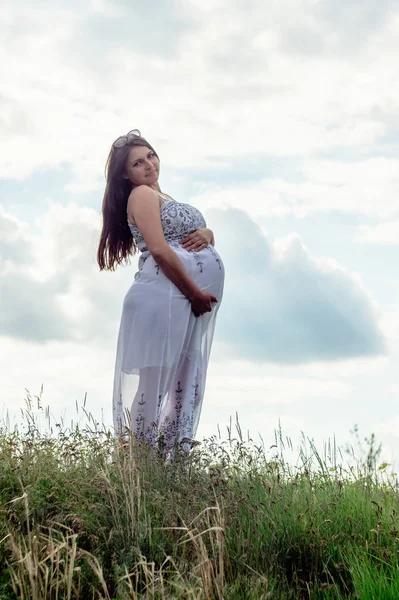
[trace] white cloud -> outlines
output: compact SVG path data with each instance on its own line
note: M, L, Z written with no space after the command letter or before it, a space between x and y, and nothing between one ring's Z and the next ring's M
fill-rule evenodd
M399 342L399 312L397 309L397 301L394 300L393 306L392 310L386 309L381 317L381 327L385 334L386 338L391 340L391 342ZM398 287L398 294L399 292L399 285Z
M64 207L54 202L45 215L37 218L35 229L2 212L1 226L5 234L2 245L3 257L0 272L0 284L3 292L0 298L1 331L3 335L39 342L54 340L66 340L84 341L107 338L115 329L121 308L121 298L133 280L136 259L132 258L130 268L113 273L99 272L96 257L101 227L101 217L92 209L78 207L75 203Z
M261 377L259 372L249 377L242 374L242 365L237 365L239 374L234 374L234 369L228 368L228 374L221 375L215 373L212 378L212 382L209 390L218 398L218 406L230 407L241 405L245 398L245 408L256 412L259 407L264 407L268 405L283 405L321 398L327 401L334 399L341 399L348 398L352 391L352 385L348 382L325 378L321 379L314 377L305 377L298 375L293 378L283 374L279 376L265 374ZM295 392L293 392L293 380L295 380ZM221 371L220 364L217 371Z
M30 262L30 257L33 250L33 245L28 225L21 222L10 214L6 213L0 204L0 267L3 272L7 268L9 263L18 264L26 264Z
M226 295L219 319L219 334L222 340L229 345L232 353L257 362L264 361L289 364L304 364L315 361L331 361L349 358L385 355L388 351L385 339L379 327L380 310L358 274L353 273L333 260L311 256L304 243L297 234L292 234L274 244L264 236L261 230L244 211L236 209L213 210L208 213L216 235L217 245L226 266Z
M59 419L64 415L68 426L71 419L77 419L76 403L81 408L87 392L87 410L93 414L96 420L101 421L103 412L104 422L108 427L112 422L112 381L116 347L117 331L113 331L107 339L100 342L94 337L84 343L67 340L29 343L20 339L3 337L0 346L0 357L2 368L0 375L0 384L2 392L2 402L0 406L0 421L9 413L11 423L21 422L20 409L25 407L26 389L34 396L38 394L43 383L43 394L42 403L44 407L49 406L52 413ZM82 413L81 418L86 422Z
M12 0L0 6L0 64L0 178L21 180L40 172L44 182L47 169L71 174L65 185L81 205L88 202L87 192L104 188L103 167L113 138L138 126L158 150L169 181L180 177L189 193L199 190L193 202L206 211L216 208L244 208L256 223L264 216L309 216L316 212L354 212L370 217L354 238L358 243L394 243L398 216L399 98L397 63L399 33L398 4L389 0L365 0L360 11L356 0L344 3L288 0L270 4L254 0L220 0L143 3L95 0L85 4L60 0ZM244 309L241 322L260 315L256 336L265 335L264 322L271 327L261 351L270 348L272 361L280 360L287 348L298 365L272 362L260 366L242 346L232 356L232 340L223 338L223 320L219 321L207 394L211 402L202 425L215 431L215 420L230 406L244 413L250 431L271 429L283 415L283 425L294 431L327 430L326 411L340 404L343 429L357 406L365 423L378 397L395 393L398 332L394 305L381 311L358 276L333 260L318 258L306 248L308 243L293 233L275 241L215 216L216 244L220 248L229 233L223 252L228 269L226 295L220 315L236 315L239 305ZM44 380L46 398L55 408L66 407L86 391L95 410L109 409L116 335L123 297L133 278L135 266L112 273L99 273L94 258L101 224L98 212L71 204L62 208L54 201L33 227L16 218L13 199L2 196L11 213L0 213L0 280L4 339L2 391L12 406L18 406L25 386L36 392ZM339 323L329 333L359 335L360 350L323 357L323 342L330 340L320 323ZM249 414L241 401L247 384L260 404ZM315 409L311 417L300 414L308 396ZM385 341L390 344L391 356L375 354ZM219 179L224 185L210 185L210 179ZM286 333L288 345L277 345ZM333 400L325 407L322 397ZM280 313L287 319L271 319Z
M378 425L377 431L382 434L387 434L395 436L397 438L399 438L399 415L396 415L388 421L382 423Z
M357 153L368 153L388 129L389 120L399 112L399 84L395 83L398 21L389 4L379 7L382 15L391 15L390 19L377 19L370 4L361 23L362 37L352 18L340 20L331 1L321 7L318 3L306 2L304 7L292 1L270 5L253 1L250 10L239 1L229 5L226 20L226 2L171 4L166 10L161 2L149 11L121 2L111 4L95 2L85 6L44 3L40 6L29 3L9 5L3 31L6 42L0 56L4 68L2 97L5 114L3 126L10 136L0 145L1 177L24 178L36 170L70 163L74 177L69 189L77 191L101 188L103 166L111 140L131 127L139 126L158 149L165 164L183 170L214 166L212 155L222 156L224 163L230 159L250 160L254 154L303 158L334 150L356 149ZM311 31L319 41L301 54L297 46L304 47ZM346 48L355 34L358 41L347 55L336 51L346 43ZM303 30L295 42L295 54L290 46L293 21L297 32ZM303 192L319 196L319 202L325 202L325 189L321 188ZM329 207L335 207L335 198L329 193Z
M358 275L349 272L332 260L312 258L302 241L296 233L272 244L244 211L231 210L213 211L211 221L216 233L217 243L227 269L227 287L220 318L220 336L228 345L231 353L257 361L265 360L280 363L305 363L315 360L328 360L384 354L386 350L384 338L378 327L378 308L370 294L364 287ZM52 201L47 213L36 220L34 233L3 212L3 222L19 235L8 234L8 250L16 268L2 270L2 279L5 292L2 296L3 331L8 335L37 340L60 339L85 340L107 336L116 324L122 301L114 291L127 291L129 278L132 283L136 259L128 270L119 269L118 274L100 273L96 260L102 218L94 210L69 204L66 208ZM19 247L30 250L30 259L18 263ZM113 285L108 284L113 275Z
M399 245L399 220L380 223L372 226L358 226L353 240L355 243L384 245L389 246L395 246Z
M382 460L385 460L391 464L394 471L398 472L399 466L399 416L398 414L385 421L378 423L375 429L376 438L377 442L382 444ZM399 391L399 386L397 389L397 394Z
M289 215L304 218L316 212L339 211L345 213L357 213L366 215L372 218L388 218L399 214L399 206L397 195L399 184L399 159L371 158L359 161L346 163L336 160L307 160L297 167L296 173L301 175L301 180L290 181L272 176L250 184L235 182L227 186L204 184L195 198L195 201L204 211L214 206L245 208L253 218L264 217L285 217ZM232 179L239 176L238 168L232 170Z

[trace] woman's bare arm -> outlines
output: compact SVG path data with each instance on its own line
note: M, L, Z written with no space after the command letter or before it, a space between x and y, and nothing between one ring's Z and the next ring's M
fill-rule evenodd
M154 259L166 275L180 290L190 301L201 292L200 289L188 275L182 263L176 254L167 243L164 236L162 228L159 206L159 198L155 191L148 186L142 185L134 189L129 198L129 213L133 218L143 237L147 247Z

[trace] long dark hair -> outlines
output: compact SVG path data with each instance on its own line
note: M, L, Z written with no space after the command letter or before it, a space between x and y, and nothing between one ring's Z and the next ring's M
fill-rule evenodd
M126 162L130 151L132 147L141 146L147 147L159 158L152 146L142 136L128 136L124 145L119 147L112 146L105 167L107 181L102 204L102 211L103 223L97 255L97 261L101 270L113 270L124 261L128 262L128 258L136 253L137 248L129 228L127 220L127 202L131 191L134 186L130 180L124 178Z

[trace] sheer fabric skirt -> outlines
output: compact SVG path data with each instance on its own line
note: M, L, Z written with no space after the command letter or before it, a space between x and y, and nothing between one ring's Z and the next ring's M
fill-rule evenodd
M220 301L212 305L213 310L197 318L193 313L190 302L166 276L150 254L146 259L124 299L117 345L113 395L113 421L116 435L123 435L127 428L133 431L138 439L153 445L160 443L167 451L178 444L185 449L189 449L196 433L200 416L205 388L206 377L217 313L222 299L224 280L224 266L216 250L210 245L199 252L189 252L180 246L171 246L183 263L188 274L202 290L213 293Z

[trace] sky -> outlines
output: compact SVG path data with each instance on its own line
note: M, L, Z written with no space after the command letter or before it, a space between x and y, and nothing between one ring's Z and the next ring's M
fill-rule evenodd
M238 419L243 432L271 447L277 427L296 444L303 434L321 447L335 436L338 446L353 442L351 431L356 424L363 439L374 432L393 468L399 468L399 62L399 3L394 0L345 0L283 0L266 2L259 0L89 0L7 0L0 6L0 326L1 396L0 417L18 421L28 392L41 397L56 418L80 420L83 414L75 409L84 402L93 416L111 427L113 370L123 298L135 278L137 259L113 272L100 272L95 259L102 225L101 206L105 186L104 165L113 139L137 127L156 149L161 159L160 188L180 201L191 203L203 212L226 268L225 296L219 311L198 438L226 432L230 422Z

